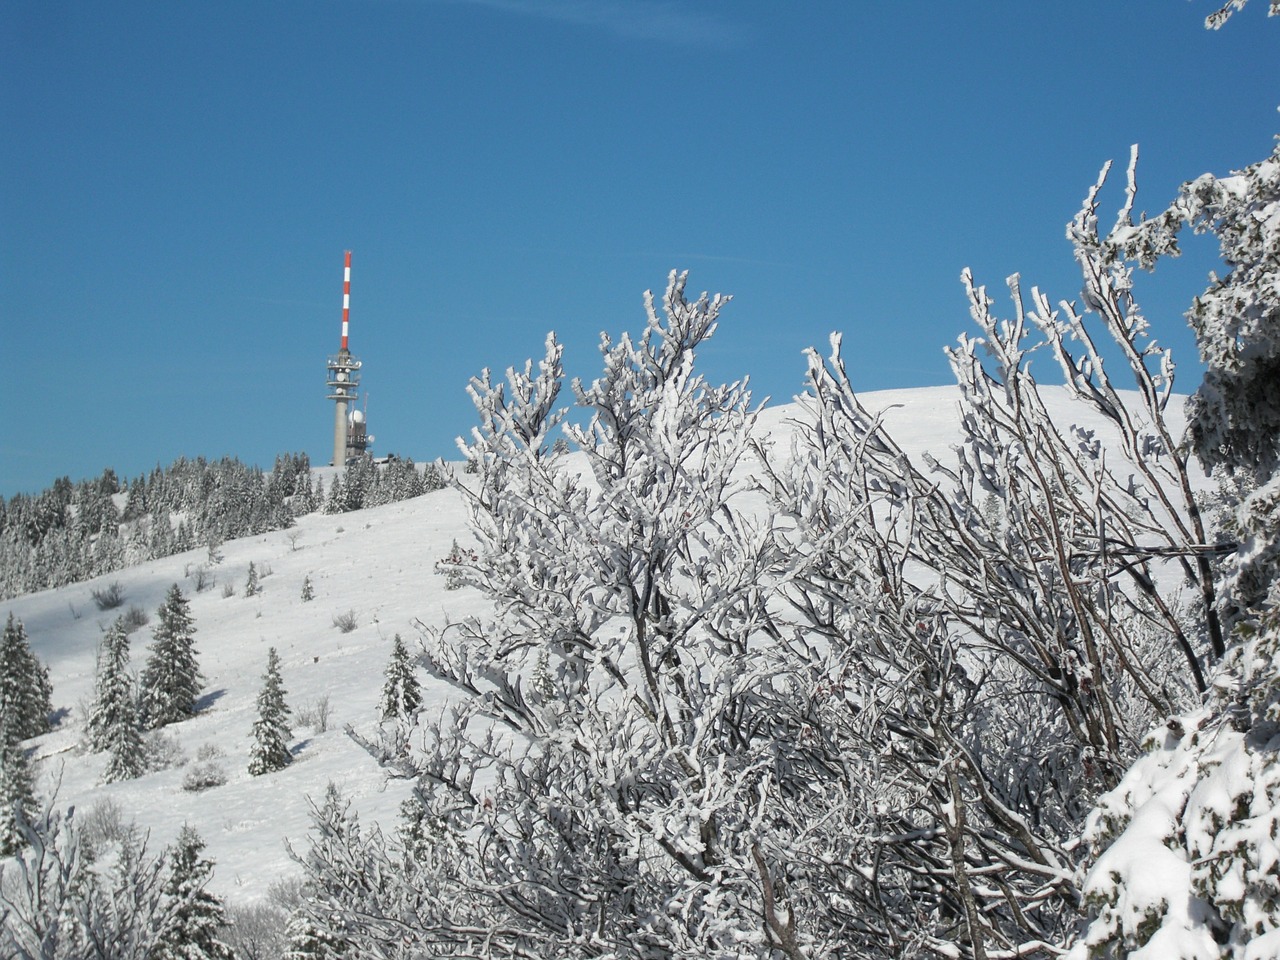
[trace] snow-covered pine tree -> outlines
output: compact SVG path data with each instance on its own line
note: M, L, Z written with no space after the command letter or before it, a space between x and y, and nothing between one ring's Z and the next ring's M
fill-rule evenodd
M95 697L87 724L87 732L90 749L96 752L107 751L110 755L104 776L107 783L139 776L146 768L146 753L141 731L133 679L129 672L129 640L123 618L117 618L104 637L98 658L98 669L95 681Z
M0 724L4 737L3 743L14 743L48 732L52 689L48 676L48 672L31 650L21 621L16 621L10 612L0 643Z
M285 692L280 671L280 661L276 650L273 646L268 652L267 668L263 678L263 686L257 698L258 717L253 726L252 734L254 742L251 749L248 773L257 776L278 770L288 765L293 760L287 744L292 733L288 723L289 709L285 701Z
M245 590L245 596L248 597L256 595L260 592L259 576L254 562L250 561L248 569Z
M310 575L305 575L301 590L301 601L308 602L314 599L314 590Z
M352 955L341 936L333 933L316 923L301 905L289 917L286 932L287 945L282 955L282 960L341 960Z
M399 633L394 636L391 655L386 669L380 709L382 720L410 719L421 704L420 687L406 647Z
M347 508L347 497L341 481L341 474L335 474L332 479L327 494L324 498L322 512L326 514L336 514L344 512Z
M154 728L188 719L194 715L196 700L203 688L203 678L197 663L194 642L194 622L189 610L189 603L176 583L171 586L158 612L158 623L153 635L153 641L141 679L144 718L148 726Z
M212 861L199 856L206 845L195 829L188 824L182 828L169 856L169 874L165 886L165 895L170 903L169 923L161 933L159 942L148 955L148 960L233 960L233 952L218 939L218 931L227 923L222 901L206 889L213 867Z
M454 537L449 553L435 563L435 573L445 575L445 589L450 590L456 590L466 585L466 568L477 560L477 553L473 550L463 550Z
M25 838L21 824L35 818L36 807L30 762L24 749L19 743L7 743L0 739L0 858L11 856L24 844Z

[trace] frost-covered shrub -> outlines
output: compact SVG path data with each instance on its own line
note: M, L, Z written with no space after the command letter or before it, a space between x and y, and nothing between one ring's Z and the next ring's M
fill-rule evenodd
M182 766L187 762L187 758L177 737L168 734L161 731L153 731L145 738L146 763L147 769L155 771Z
M219 932L220 939L227 945L238 960L282 960L287 946L286 929L288 918L287 912L267 903L233 903L226 904L225 915L226 924Z
M115 581L105 587L91 590L91 594L98 609L104 612L122 606L126 598L123 588L119 582Z
M327 731L331 712L329 695L323 695L302 705L296 710L296 717L299 724L309 727L316 733L323 733Z
M228 780L225 769L220 761L226 754L214 743L204 743L197 752L196 761L186 773L183 780L183 789L190 792L196 792L223 785Z
M133 633L150 622L150 615L142 608L133 604L120 618L123 623L127 633Z
M214 585L216 581L206 566L202 564L200 564L191 569L190 575L193 585L197 593L202 592Z
M355 630L358 625L358 619L354 610L349 610L345 612L336 614L332 617L332 624L342 633L349 633Z
M132 818L126 819L123 809L114 799L108 797L96 801L79 820L80 837L91 851L100 851L111 845L120 843L138 834L137 822Z

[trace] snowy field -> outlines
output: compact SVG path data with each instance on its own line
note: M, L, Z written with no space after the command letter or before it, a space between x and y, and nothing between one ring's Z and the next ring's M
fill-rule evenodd
M489 610L485 599L469 588L449 591L433 566L449 552L452 541L468 542L464 504L458 492L448 488L408 501L341 515L308 514L293 529L225 543L221 563L209 569L216 582L197 593L189 572L207 560L204 548L122 570L107 577L15 599L0 607L24 622L31 647L49 667L59 719L54 731L34 741L40 794L58 785L58 805L74 804L81 814L108 800L150 834L152 850L172 841L185 822L197 827L216 866L210 889L232 903L261 899L275 882L299 872L287 853L286 840L306 851L310 797L321 798L330 780L350 799L363 820L391 829L409 784L386 781L376 763L343 732L346 724L367 732L375 728L384 670L397 632L413 650L419 621L432 626ZM130 781L101 785L106 755L83 752L84 712L92 697L96 652L103 632L119 612L140 606L153 620L132 635L132 668L141 672L163 595L176 582L188 597L206 686L197 717L162 731L178 748L174 765ZM939 387L868 394L863 399L871 410L891 408L885 419L898 441L914 456L927 450L947 464L957 435L956 387ZM257 697L271 646L278 650L293 723L293 764L277 773L252 778L246 771ZM183 789L183 778L207 744L219 751L228 782L199 793ZM759 422L783 453L796 405L766 409ZM98 611L91 592L118 581L127 599L120 610ZM324 731L298 723L296 717L327 697L331 713ZM450 692L424 678L425 710L438 711ZM1067 423L1080 415L1060 391L1046 390ZM260 595L243 596L250 562L262 576ZM357 626L344 634L333 619L353 612ZM301 601L303 580L310 576L315 599Z

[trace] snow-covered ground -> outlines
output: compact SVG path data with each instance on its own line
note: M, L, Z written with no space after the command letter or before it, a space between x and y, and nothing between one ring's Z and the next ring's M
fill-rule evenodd
M376 763L342 732L347 723L367 731L377 726L377 703L394 634L400 633L413 649L417 620L431 625L489 610L484 598L469 588L449 591L433 567L454 541L467 542L465 507L458 493L449 488L407 501L348 514L304 516L291 530L225 543L222 562L209 570L217 582L197 594L188 573L207 559L204 549L138 565L100 579L14 599L0 606L24 622L31 646L49 668L60 721L53 732L34 741L42 793L59 780L58 802L85 811L108 799L150 833L154 849L173 840L185 822L198 828L216 865L211 890L232 902L263 898L271 884L298 870L287 854L286 839L301 852L306 850L310 797L321 798L330 780L351 798L362 819L391 828L409 785L385 781ZM84 709L91 700L97 648L103 631L122 610L135 605L150 613L153 622L132 635L132 668L140 673L163 594L176 582L188 596L206 688L197 717L162 731L175 741L187 762L122 783L100 784L106 757L83 752ZM939 387L868 394L863 398L870 410L894 407L885 417L896 438L912 455L928 450L946 463L957 433L956 387ZM251 729L269 646L279 651L288 703L295 712L294 763L283 771L254 778L247 773ZM205 744L221 750L227 783L201 792L184 791L183 778ZM791 404L764 411L760 428L782 442L798 409ZM327 696L331 712L325 732L296 724L296 713ZM101 613L91 592L117 580L126 595L125 608ZM439 710L450 692L423 679L427 712ZM243 596L250 561L262 576L260 596ZM334 625L334 617L351 611L357 628L345 634ZM309 603L301 600L303 579L310 576L315 596ZM1080 409L1062 399L1065 423Z

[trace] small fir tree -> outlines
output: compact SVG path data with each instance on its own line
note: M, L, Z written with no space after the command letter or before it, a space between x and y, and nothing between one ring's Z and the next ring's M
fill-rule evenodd
M347 944L343 939L329 931L321 928L300 906L289 918L286 934L288 945L283 955L284 960L337 960L348 956Z
M450 550L447 556L436 563L435 570L437 574L444 574L446 578L445 586L448 591L458 589L465 585L466 581L462 570L463 566L477 562L478 556L475 550L461 548L455 538L452 542Z
M141 732L133 680L129 673L129 640L124 618L118 618L105 636L99 658L95 700L87 725L91 750L109 752L110 757L103 777L107 783L138 776L145 770L145 749Z
M195 630L187 601L176 583L170 589L158 612L159 623L153 634L153 645L141 678L144 712L147 724L153 728L187 719L194 715L196 699L203 688L203 677L198 667L193 637Z
M324 501L323 513L328 514L335 514L344 512L347 508L345 492L339 476L335 475L332 480L328 494Z
M0 857L9 857L24 845L24 841L19 826L19 818L29 822L37 813L30 764L24 749L16 743L0 744Z
M311 577L308 575L304 577L301 592L301 601L308 602L314 599L314 592Z
M155 950L149 957L153 960L233 960L233 952L217 938L218 931L227 924L222 901L206 889L214 863L199 856L206 844L191 825L184 825L170 854L170 871L165 892L173 907L170 919Z
M259 577L254 562L250 561L245 589L245 597L256 596L260 592Z
M280 673L280 662L276 651L273 646L268 652L268 661L262 689L257 699L258 717L253 726L254 743L251 752L248 772L255 776L279 770L290 763L292 758L287 745L291 732L287 719L290 711L285 701L285 691Z
M420 687L401 636L397 633L394 638L392 654L385 672L385 683L382 691L381 712L381 719L385 721L410 717L421 705Z
M16 621L10 612L0 643L0 725L4 732L3 744L14 743L47 732L49 728L49 714L51 710L51 688L47 670L31 651L21 621Z

